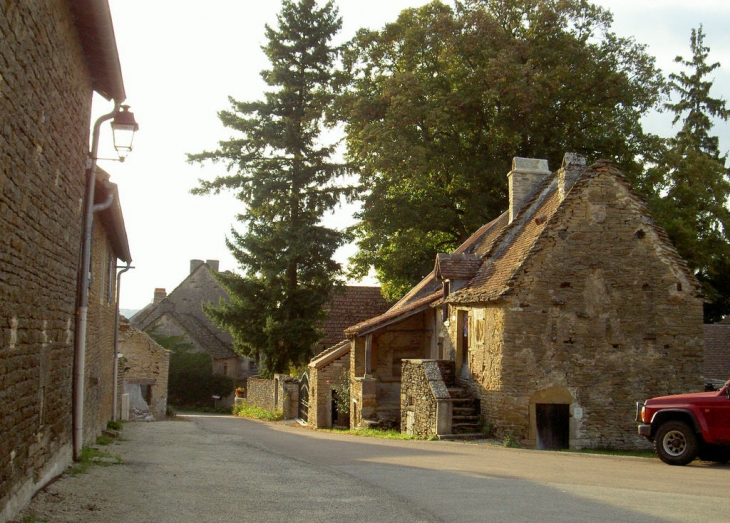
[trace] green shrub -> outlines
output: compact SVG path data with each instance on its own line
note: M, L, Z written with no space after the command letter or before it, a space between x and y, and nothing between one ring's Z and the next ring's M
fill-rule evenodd
M278 410L273 412L247 403L245 401L237 404L233 407L233 415L240 417L258 419L268 421L278 421L283 419L283 412Z

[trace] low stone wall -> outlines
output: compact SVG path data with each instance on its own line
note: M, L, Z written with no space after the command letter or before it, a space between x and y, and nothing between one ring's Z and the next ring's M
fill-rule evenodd
M285 419L297 418L299 395L299 380L286 375L280 374L273 379L248 378L247 385L246 403L250 404L269 411L282 411Z
M453 361L437 360L402 360L401 410L400 432L424 437L451 433L452 407L450 401L450 396L442 377L442 366L453 365Z

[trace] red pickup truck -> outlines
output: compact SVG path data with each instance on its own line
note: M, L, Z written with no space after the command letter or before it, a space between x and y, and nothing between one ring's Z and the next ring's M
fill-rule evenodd
M637 404L636 420L640 423L638 427L638 433L654 443L655 450L660 459L669 465L686 465L698 457L703 460L724 463L730 461L730 381L719 391L675 395L652 398Z

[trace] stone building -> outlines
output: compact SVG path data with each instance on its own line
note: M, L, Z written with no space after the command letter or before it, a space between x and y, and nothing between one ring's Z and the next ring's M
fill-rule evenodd
M213 374L238 379L243 379L256 374L257 368L254 361L240 356L233 350L233 341L229 332L216 326L204 312L202 306L207 303L217 305L221 299L228 300L228 296L225 290L217 281L213 275L219 268L219 262L215 260L190 260L190 274L168 295L164 289L155 289L153 302L134 315L129 321L137 328L147 332L153 331L168 336L181 336L183 341L192 345L191 352L208 353L213 361Z
M118 390L123 394L127 394L129 399L128 410L134 408L143 413L148 413L156 420L165 420L167 408L167 392L170 352L159 345L145 333L135 328L127 320L121 320L119 328L119 340L118 345L119 357ZM122 411L122 400L119 394L117 407L122 419L130 419L130 413Z
M91 442L112 416L113 348L116 289L115 268L117 259L130 260L116 188L100 170L95 180L87 172L93 91L118 105L126 98L107 0L38 0L31 2L5 2L0 9L0 221L3 248L0 252L0 472L0 522L13 517L35 492L68 466L75 446ZM84 368L77 371L83 378L84 402L75 401L72 392L74 369L76 299L79 282L82 229L87 179L97 187L95 203L114 198L111 206L97 214L94 222ZM79 412L80 425L73 431L73 411Z
M349 367L349 345L346 341L344 331L349 326L385 312L391 306L382 296L380 287L364 286L346 286L336 293L328 309L328 316L322 327L324 335L313 351L315 355L307 366L309 389L308 388L306 415L308 424L321 428L327 428L349 422L349 416L339 412L335 405L334 397L337 393L335 385L342 382L347 378Z
M349 328L352 387L351 426L359 427L384 417L400 423L401 429L449 435L462 420L455 401L466 395L478 401L482 424L493 427L496 436L511 436L526 446L539 448L596 447L633 448L645 444L635 433L632 408L636 399L702 389L701 368L703 359L702 306L696 281L644 204L613 164L603 161L586 168L583 158L568 153L561 169L552 175L545 160L515 158L509 177L509 211L480 229L452 254L438 254L434 271L385 314ZM408 370L408 382L400 383L404 367ZM435 375L452 367L447 376Z
M705 353L703 369L703 381L719 390L726 381L730 380L730 316L721 322L713 324L706 324L703 326L704 330L704 337Z

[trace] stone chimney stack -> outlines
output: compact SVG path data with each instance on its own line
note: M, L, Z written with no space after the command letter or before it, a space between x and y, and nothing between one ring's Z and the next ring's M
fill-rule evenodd
M538 184L551 174L549 170L547 160L543 159L538 159L514 157L511 171L508 175L509 185L509 222L511 223L514 218L523 204L526 198Z
M219 260L206 260L206 263L212 271L217 272L219 272Z
M199 267L204 264L204 260L192 259L194 260L190 260L190 272L191 274Z
M577 179L585 170L586 166L586 158L576 153L565 153L561 168L558 173L558 188L560 201L562 201Z
M153 303L153 304L157 304L161 302L167 296L165 288L155 288L154 292Z

